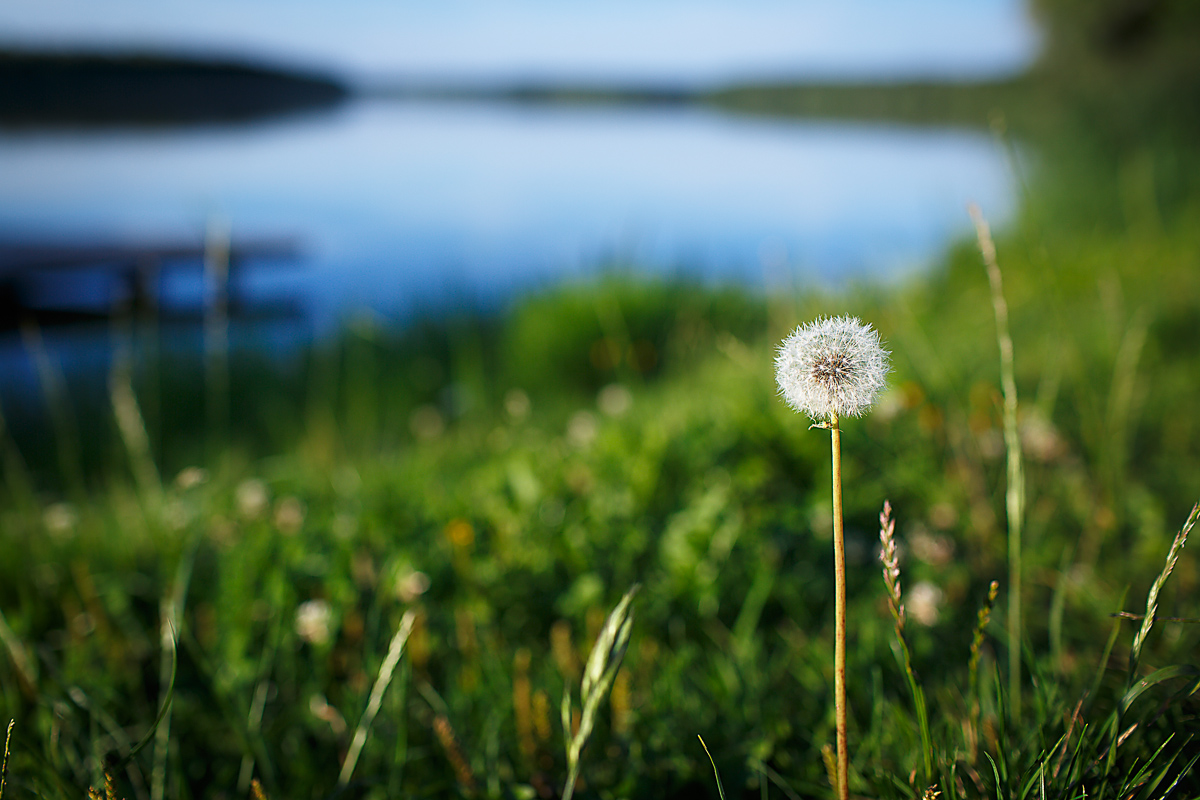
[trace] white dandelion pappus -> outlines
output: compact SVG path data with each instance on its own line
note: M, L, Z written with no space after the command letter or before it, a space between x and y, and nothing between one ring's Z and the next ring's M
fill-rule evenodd
M883 347L878 332L855 317L820 318L799 327L781 342L775 361L777 385L788 405L820 422L836 417L861 416L868 411L886 384L886 376L890 370L889 353Z

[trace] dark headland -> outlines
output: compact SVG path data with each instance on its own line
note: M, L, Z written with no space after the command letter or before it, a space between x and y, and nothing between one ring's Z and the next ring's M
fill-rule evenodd
M147 55L10 52L0 54L0 125L183 124L205 122L235 122L323 108L338 104L350 95L348 89L334 78L240 61Z

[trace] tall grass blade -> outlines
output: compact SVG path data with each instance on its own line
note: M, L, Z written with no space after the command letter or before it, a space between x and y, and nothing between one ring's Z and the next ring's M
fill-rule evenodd
M167 712L156 729L154 759L151 777L151 800L162 800L165 792L166 768L170 744L170 708L169 699L173 690L177 656L176 649L178 621L183 614L197 551L202 539L197 534L182 555L176 569L171 595L160 604L162 654L160 660L160 684L169 687L161 696L160 704Z
M156 730L154 761L151 777L151 800L163 800L165 787L167 757L170 743L170 718L168 714ZM161 605L161 638L164 655L160 661L160 682L173 687L169 677L173 662L173 642L174 621L177 617L176 604L165 600ZM167 656L168 652L172 654L171 660Z
M1096 697L1117 639L1120 632L1121 622L1118 618L1114 623L1101 657L1097 663L1097 670L1086 699L1086 705L1089 709ZM1117 605L1123 607L1128 591L1128 587L1125 588Z
M388 651L370 696L367 707L356 730L338 779L338 786L343 787L347 785L352 775L374 720L379 710L385 693L390 683L416 619L416 612L410 609L403 616L397 630L390 643Z
M1009 643L1009 706L1015 722L1021 719L1021 654L1022 622L1021 616L1022 558L1021 540L1025 505L1025 480L1017 418L1018 404L1012 342L1009 330L1007 305L1003 293L1002 275L997 262L995 246L987 223L978 207L972 203L969 208L988 275L996 323L1001 362L1001 375L1004 404L1003 426L1007 460L1007 479L1006 500L1009 546L1009 607L1007 624Z

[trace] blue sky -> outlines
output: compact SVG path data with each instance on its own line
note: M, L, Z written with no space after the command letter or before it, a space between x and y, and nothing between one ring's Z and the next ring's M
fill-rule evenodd
M1015 72L1037 55L1037 30L1020 0L846 0L839 2L752 0L423 0L7 0L0 4L0 44L23 46L81 46L217 52L327 69L359 81L399 76L434 78L564 80L706 84L758 78L895 78L927 76L967 78Z

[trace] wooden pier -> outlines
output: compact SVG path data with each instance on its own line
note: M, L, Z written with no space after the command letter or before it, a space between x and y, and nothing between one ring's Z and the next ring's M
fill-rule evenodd
M210 242L186 241L60 243L39 241L0 242L0 329L11 329L30 319L46 325L104 319L120 314L158 314L162 306L160 292L162 274L173 270L204 271L211 293L233 313L246 306L238 294L237 275L249 265L295 266L302 252L295 238L233 240ZM197 316L205 309L182 310L184 315ZM213 270L214 258L220 267Z

